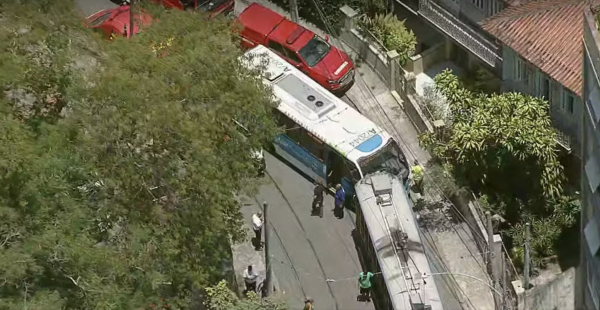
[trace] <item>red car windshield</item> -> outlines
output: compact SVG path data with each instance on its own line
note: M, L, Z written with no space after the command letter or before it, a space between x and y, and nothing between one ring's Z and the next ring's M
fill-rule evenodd
M103 14L99 16L94 18L94 19L89 21L88 23L90 27L97 27L101 25L108 20L111 16L113 12L112 11L108 11Z
M229 1L230 0L210 0L202 2L201 1L203 0L200 0L201 4L199 4L198 9L205 12L209 12L212 11L223 4Z
M327 55L331 48L331 46L317 35L315 35L305 46L301 48L298 52L310 68L317 64Z

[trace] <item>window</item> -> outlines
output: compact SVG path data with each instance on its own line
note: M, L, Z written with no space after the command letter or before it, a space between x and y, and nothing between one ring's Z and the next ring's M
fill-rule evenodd
M561 104L562 109L567 112L571 114L573 114L574 108L574 97L572 93L565 89L563 89L563 96Z
M300 63L301 61L296 53L285 47L281 44L277 42L273 41L269 41L268 46L270 49L277 53L281 56L287 58L293 62L296 63Z
M341 181L344 177L348 181L354 184L360 180L360 175L356 166L356 165L346 159L335 151L331 150L328 155L328 174L331 173L331 175L328 179L328 183L334 184L341 183Z
M592 84L591 89L592 89L589 93L587 97L587 104L592 113L590 113L590 118L596 122L600 122L600 92L598 86Z
M524 79L523 72L523 68L524 64L520 57L517 56L516 60L515 61L515 68L514 73L515 81L521 81Z
M588 185L590 186L590 190L593 192L597 192L599 185L600 187L600 166L595 156L593 154L587 161L584 168L585 173L586 177L588 180Z
M471 0L473 4L475 4L478 8L483 10L484 8L484 0Z
M598 274L597 266L595 269L594 258L592 257L588 257L587 268L587 281L589 292L588 292L591 296L595 305L596 309L600 309L600 277Z
M567 105L567 111L571 114L573 114L574 110L574 97L571 95L568 96Z
M543 96L545 100L550 101L550 80L546 78L543 78L542 83L541 95Z
M274 41L270 40L268 44L268 48L281 55L285 57L286 53L284 47L280 44Z
M297 54L291 50L286 48L284 48L284 49L289 60L295 63L301 63L301 61Z
M488 7L488 16L492 16L502 11L503 7L502 3L500 1L496 0L491 0Z
M330 52L331 46L317 35L315 35L305 46L301 48L298 52L300 56L306 63L309 67L313 67L318 63Z

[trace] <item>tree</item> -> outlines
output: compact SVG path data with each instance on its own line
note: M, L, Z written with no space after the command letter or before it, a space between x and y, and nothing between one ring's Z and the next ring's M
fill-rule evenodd
M424 135L421 140L426 146L432 148L436 156L451 161L467 183L475 189L490 188L500 192L510 193L521 199L559 197L562 193L563 169L558 159L556 136L548 112L548 104L541 99L517 93L505 93L498 95L484 95L466 90L448 70L435 77L436 89L445 97L449 105L452 118L452 125L443 135L431 134Z
M227 283L225 281L221 281L216 285L206 289L207 300L204 305L210 310L285 310L287 309L286 305L276 300L270 299L261 299L254 293L249 293L248 299L240 299L227 287Z
M396 50L400 55L399 60L401 65L404 65L408 60L410 56L414 53L417 41L416 42L416 37L412 31L406 28L404 21L399 20L393 12L386 15L382 14L376 14L373 16L365 15L360 19L358 24L366 37L374 36L383 47L388 50Z
M147 309L150 305L167 304L176 309L189 307L194 291L223 278L223 266L230 258L229 240L242 240L241 215L232 193L247 189L256 172L251 153L275 136L277 128L271 116L272 102L270 92L255 75L240 64L236 38L225 19L209 21L204 16L182 11L164 11L148 7L155 15L155 24L129 40L121 39L110 42L81 27L70 0L52 2L2 3L3 27L10 30L2 33L0 73L2 85L10 92L22 89L23 97L0 101L3 149L0 170L0 309ZM13 107L27 95L34 108L49 105L51 113L36 114L34 123ZM43 45L45 61L26 50ZM61 101L60 106L44 100L49 90ZM240 122L250 131L247 137L242 136L234 119ZM170 40L170 44L157 55L152 47ZM81 58L89 60L83 67L77 64ZM32 31L19 31L26 25Z
M420 137L421 143L432 151L433 155L440 160L451 165L454 173L460 183L472 189L477 193L486 195L494 212L498 213L515 226L510 233L517 242L523 238L522 224L526 221L532 221L537 240L552 240L548 242L540 242L537 252L541 257L553 251L548 245L555 241L562 227L568 227L574 223L578 209L572 198L565 195L563 188L563 167L559 161L555 130L552 127L548 111L548 103L541 99L518 93L508 93L488 95L467 90L450 71L447 70L435 77L435 88L445 97L450 109L451 120L448 127L436 133L426 133ZM549 229L553 224L559 225L557 229Z

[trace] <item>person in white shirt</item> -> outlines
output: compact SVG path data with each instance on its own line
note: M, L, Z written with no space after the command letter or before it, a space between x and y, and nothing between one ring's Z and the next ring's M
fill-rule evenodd
M259 275L254 272L252 265L249 265L247 269L245 270L244 271L243 276L245 281L246 289L246 293L252 291L252 292L256 292L256 284L258 276Z
M253 230L255 234L255 244L257 249L261 249L262 247L262 228L263 224L262 213L263 212L259 211L257 213L252 216L252 222Z

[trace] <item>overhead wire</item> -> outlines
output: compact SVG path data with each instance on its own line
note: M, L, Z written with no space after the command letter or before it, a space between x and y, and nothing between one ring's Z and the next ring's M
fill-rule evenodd
M461 218L461 220L471 228L471 233L485 240L486 239L473 228L462 213L454 204L443 192L440 187L426 170L423 171L429 181L434 185L436 190L452 207ZM312 0L319 16L323 22L327 31L336 37L337 37L336 32L330 24L329 20L325 14L323 9L317 0ZM407 143L397 131L393 124L387 115L383 112L385 119L386 117L391 126L385 126L387 127L391 127L392 130L402 143L404 147L413 158L417 158L416 154L411 150ZM454 225L452 227L459 238L479 267L487 273L487 269L483 267L469 248L469 247ZM362 85L359 85L362 89L366 88L371 97L382 111L383 107L377 98L369 88ZM361 79L364 84L363 76L357 75L359 79ZM343 50L344 48L343 44L338 44ZM446 219L450 220L446 214L443 214ZM468 233L462 226L460 227ZM378 116L381 122L381 116ZM463 291L463 295L466 296ZM469 298L469 302L472 304Z

